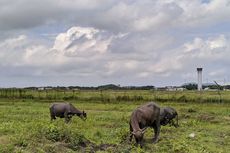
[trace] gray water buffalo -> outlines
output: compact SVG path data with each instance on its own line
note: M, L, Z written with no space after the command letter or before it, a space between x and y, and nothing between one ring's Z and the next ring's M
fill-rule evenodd
M154 129L154 134L153 143L155 143L159 140L158 139L160 132L160 108L157 104L153 102L149 102L149 103L143 105L134 110L131 115L130 122L130 141L132 141L132 137L134 136L137 145L143 146L143 139L144 133L148 126Z
M170 107L163 107L165 108L161 108L160 111L160 124L164 126L168 124L173 125L175 127L179 127L178 120L178 114L176 110L174 108ZM177 120L177 121L175 124L174 119L175 117Z
M70 103L65 103L61 102L63 103L55 103L51 104L50 109L50 113L51 121L56 119L56 117L65 118L65 122L67 123L71 120L72 116L76 115L80 117L81 119L85 120L87 116L87 115L83 110L83 112L79 110Z

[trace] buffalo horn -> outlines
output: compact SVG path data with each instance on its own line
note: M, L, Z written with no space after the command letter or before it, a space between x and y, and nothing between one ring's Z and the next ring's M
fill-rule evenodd
M140 131L143 133L145 133L147 129L147 127L144 128Z

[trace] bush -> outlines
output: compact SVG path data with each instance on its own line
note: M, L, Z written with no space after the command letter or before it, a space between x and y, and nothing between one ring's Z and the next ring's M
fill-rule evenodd
M59 141L61 136L61 134L57 127L55 125L51 124L50 124L48 128L49 129L46 129L45 133L45 137L50 140L55 141Z
M66 143L68 147L74 150L78 150L82 147L87 147L87 143L88 144L91 142L85 138L85 136L76 132L71 131L67 128L65 126L63 127L58 127L53 124L50 124L45 130L45 135L46 139L56 142L62 142Z

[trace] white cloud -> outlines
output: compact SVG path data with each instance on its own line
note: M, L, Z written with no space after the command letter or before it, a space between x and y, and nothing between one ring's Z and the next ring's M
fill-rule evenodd
M105 70L106 73L104 73L108 76L119 75L117 76L127 75L131 75L135 73L133 72L136 72L139 68L138 64L141 64L138 61L126 59L122 60L111 59L113 58L111 56L110 58L107 62L105 66L106 69Z
M180 19L183 25L188 26L196 26L194 27L205 26L215 24L220 22L224 22L230 19L229 18L228 14L230 13L230 8L229 1L227 0L220 0L222 1L217 0L213 0L208 3L202 3L201 1L197 0L189 2L185 0L183 1L178 2L178 6L179 5L183 8L184 12L182 18Z
M33 73L46 75L54 73L55 75L59 71L63 71L62 69L66 67L65 72L71 74L77 73L80 75L84 75L89 72L85 73L89 68L91 72L94 68L96 69L104 66L99 64L101 67L94 67L99 65L96 63L90 63L90 61L101 63L102 58L106 59L106 55L103 55L108 51L108 47L113 39L120 38L122 37L122 35L114 36L111 34L92 28L72 27L65 33L59 34L56 38L53 46L47 46L43 44L37 44L30 40L30 38L24 35L19 36L15 38L11 38L4 41L0 44L0 60L1 58L0 65L16 66L23 67L34 67L35 71ZM32 73L30 70L28 70L28 73ZM75 69L79 69L79 71L75 71Z
M221 74L228 76L227 67L230 64L228 58L230 54L229 35L230 5L228 0L215 0L204 2L201 0L195 0L191 1L183 0L178 1L172 0L158 0L154 1L150 0L97 0L93 1L87 0L60 1L48 0L32 1L24 0L15 2L4 0L0 2L0 30L2 35L0 37L0 68L6 73L1 76L20 75L46 77L58 77L65 82L67 78L72 78L67 81L84 80L87 84L92 78L96 78L102 82L104 80L122 82L149 82L153 83L172 81L196 78L191 75L197 66L202 66L207 73L208 77L215 77L215 69L224 69Z
M211 76L218 77L224 76L224 75L226 72L226 70L222 68L223 69L221 69L214 71L209 72L210 77Z
M20 65L22 61L23 60L19 57L22 57L24 53L24 51L23 49L29 45L29 41L28 43L27 38L25 35L20 35L19 37L7 39L2 42L0 42L0 64L3 65Z
M105 53L112 39L112 36L108 37L104 37L103 35L103 31L99 31L98 29L91 28L73 27L66 32L67 33L62 33L57 36L54 44L53 49L63 53L64 54L68 56L87 56L92 55Z
M185 53L188 53L190 56L204 59L208 59L210 60L223 58L229 54L227 48L227 41L224 35L220 35L214 38L208 38L208 40L204 40L200 38L195 38L193 42L188 43L184 44L184 46L183 48Z
M166 3L162 2L164 3L158 3L159 6L157 7L152 4L154 8L155 6L156 8L157 12L152 12L149 14L144 14L140 16L139 17L138 19L134 21L133 26L134 24L134 29L138 31L142 31L149 30L147 31L157 30L160 28L168 27L174 24L174 23L180 16L182 12L182 10L177 4L173 3Z
M7 65L13 67L28 68L27 75L38 76L54 76L59 75L63 77L74 76L88 78L98 77L105 78L125 78L129 77L139 79L144 79L155 77L169 78L174 76L178 73L181 73L181 79L190 79L195 77L188 77L192 70L201 65L210 67L222 59L228 63L227 57L229 57L229 40L223 35L212 37L205 39L195 37L193 41L187 42L180 46L171 50L160 52L152 51L146 48L154 48L151 46L143 46L144 51L141 50L142 47L130 53L117 53L113 51L120 48L116 45L125 38L129 38L129 34L114 35L105 31L103 31L94 28L72 27L65 33L59 34L56 38L53 46L47 46L43 44L33 44L27 36L23 35L3 41L0 45L1 50L0 55L1 60L0 65L2 66ZM213 77L220 73L210 69L209 76ZM154 52L160 54L155 57ZM145 55L153 55L153 58L149 57ZM142 45L142 43L134 44L131 45ZM137 54L134 59L132 55ZM221 71L223 76L225 71ZM147 40L142 42L147 42Z
M217 38L216 38L213 40L208 41L208 44L211 50L215 49L222 48L226 47L226 39L224 35L221 35Z
M94 27L98 29L105 29L109 31L123 32L136 31L155 31L159 29L174 27L179 28L181 27L186 28L188 26L193 26L198 27L201 25L210 25L223 22L229 22L230 6L228 0L213 0L208 3L204 3L200 0L195 0L191 1L183 0L178 1L172 0L163 1L159 0L155 1L145 0L140 1L136 0L131 1L129 0L96 0L92 1L88 0L75 0L71 1L61 0L57 1L51 0L35 0L32 4L30 0L16 1L8 1L4 0L1 1L0 10L0 30L25 29L52 24L50 25L62 24L88 26Z

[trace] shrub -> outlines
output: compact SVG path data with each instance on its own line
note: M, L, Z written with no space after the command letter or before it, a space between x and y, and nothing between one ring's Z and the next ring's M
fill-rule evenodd
M47 127L48 128L44 130L45 132L45 136L48 140L55 141L61 141L62 137L63 137L61 132L59 128L58 130L58 127L53 124L51 124Z
M90 141L86 139L84 135L77 133L77 131L74 132L69 130L69 129L64 126L65 127L58 127L53 124L50 124L45 130L45 135L46 139L56 142L62 142L66 143L68 147L74 150L78 150L82 147L87 147L87 146L90 142ZM52 149L51 147L50 149Z

